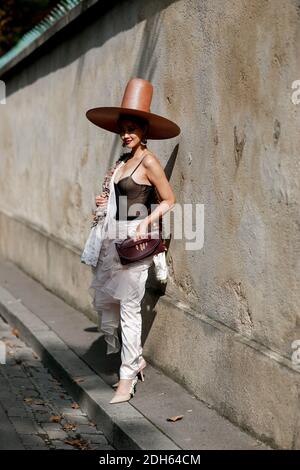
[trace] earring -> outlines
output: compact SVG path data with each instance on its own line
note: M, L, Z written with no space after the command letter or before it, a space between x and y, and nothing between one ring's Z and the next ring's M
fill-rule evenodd
M143 139L141 141L142 144L146 145L147 144L147 140L144 136Z

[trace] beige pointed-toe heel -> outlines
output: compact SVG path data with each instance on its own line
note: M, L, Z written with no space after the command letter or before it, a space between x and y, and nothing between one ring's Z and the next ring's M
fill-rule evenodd
M146 368L147 364L147 363L144 358L142 358L139 369L138 370L137 374L138 378L140 378L143 383L145 379L144 369Z
M139 369L138 369L137 373L137 377L141 379L142 383L143 382L145 381L145 377L144 370L147 365L147 363L144 358L142 358ZM112 385L113 388L117 388L119 384L119 381Z
M138 377L140 377L142 382L146 381L145 380L145 378L143 370L142 370L138 373Z
M136 385L138 381L137 375L132 381L130 389L128 393L129 394L121 394L115 393L114 397L112 399L109 403L113 404L114 403L118 403L128 401L135 395L136 389Z

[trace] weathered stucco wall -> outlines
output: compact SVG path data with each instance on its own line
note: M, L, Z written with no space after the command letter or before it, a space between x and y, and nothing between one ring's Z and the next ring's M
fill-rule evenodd
M171 182L179 203L199 203L205 206L204 248L199 251L185 251L184 241L172 239L168 255L171 276L166 296L154 305L155 320L146 335L145 350L151 360L236 423L281 447L300 447L298 399L299 375L291 363L291 342L300 338L300 297L298 293L300 240L299 235L299 107L291 102L292 82L299 79L300 3L292 0L156 1L121 1L106 13L78 27L76 34L69 36L7 79L7 103L0 108L0 189L1 252L66 300L91 315L87 290L90 278L89 268L81 264L79 257L89 230L92 208L104 174L122 150L119 137L94 127L85 117L86 109L100 105L120 105L126 81L135 76L148 79L155 85L151 110L175 120L182 128L181 136L167 141L149 141L148 147L166 164L172 167ZM174 300L174 292L187 308Z

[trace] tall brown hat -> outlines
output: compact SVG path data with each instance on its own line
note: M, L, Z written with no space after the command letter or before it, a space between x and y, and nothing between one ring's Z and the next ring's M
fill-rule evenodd
M147 120L149 124L147 139L167 139L177 136L180 132L179 126L172 121L164 117L150 112L150 108L153 92L153 87L150 81L140 78L132 78L127 84L122 100L121 107L100 107L89 109L86 113L86 117L94 124L102 128L115 133L120 133L117 123L118 118L123 114L139 116Z

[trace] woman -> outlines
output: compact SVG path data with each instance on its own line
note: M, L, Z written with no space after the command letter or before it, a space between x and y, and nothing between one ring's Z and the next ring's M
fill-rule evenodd
M120 347L117 330L120 321L122 339L120 377L115 394L110 403L117 403L129 400L134 394L138 376L143 380L143 373L146 363L142 356L141 335L142 326L141 313L141 301L144 295L148 271L153 259L152 255L126 265L121 264L114 244L130 236L136 240L145 237L148 232L158 233L159 219L175 205L175 196L158 159L147 147L147 138L168 138L181 132L178 126L165 118L150 113L150 104L152 96L152 84L146 80L135 78L129 81L122 102L121 108L96 108L88 112L87 116L94 124L119 134L125 146L131 150L125 157L123 163L113 173L110 195L104 193L96 197L96 206L105 207L109 202L113 207L113 217L110 217L108 231L102 242L97 266L93 269L94 277L90 288L94 289L93 304L97 311L102 313L101 329L104 333L108 348L107 353L117 352ZM161 201L152 211L155 189L158 193ZM141 252L146 248L147 242L136 246ZM168 127L161 130L163 125Z

